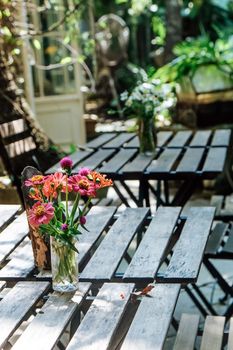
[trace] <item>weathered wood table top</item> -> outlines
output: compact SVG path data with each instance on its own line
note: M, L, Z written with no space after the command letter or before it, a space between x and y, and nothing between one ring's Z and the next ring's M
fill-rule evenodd
M122 212L115 215L116 207L103 207L93 206L87 216L87 228L89 232L84 231L78 241L80 281L96 283L118 281L140 283L146 283L154 281L189 283L197 280L202 258L214 216L215 208L211 207L190 207L182 216L181 207L159 207L155 215L151 217L149 208L127 208ZM3 228L0 237L0 280L37 280L51 277L38 273L34 267L31 245L28 235L28 226L25 212L15 216L15 212L8 210L4 220L1 224ZM167 267L161 271L160 267L172 251L172 256ZM125 261L124 268L118 267Z
M231 130L227 129L213 131L209 130L193 132L191 131L179 131L176 133L169 131L162 131L158 133L158 139L157 152L156 156L139 155L139 143L137 135L133 133L109 133L103 134L85 145L86 150L79 150L70 156L74 163L74 173L84 166L99 170L114 177L121 176L137 179L137 176L145 174L152 177L157 178L166 176L170 178L180 177L185 174L196 173L200 175L205 173L205 176L212 177L222 171L231 134ZM58 164L48 170L47 173L51 173L60 170L60 165Z
M228 149L231 139L231 130L227 129L220 129L215 131L209 130L193 132L189 130L179 131L175 133L168 131L160 131L158 134L158 143L155 155L143 155L139 154L139 143L137 135L132 133L106 133L101 135L92 141L86 144L84 148L71 155L74 165L73 173L77 172L82 167L88 167L99 171L106 174L115 181L114 187L122 201L128 206L128 202L122 194L122 192L117 186L118 180L134 202L139 206L143 206L143 199L149 206L148 191L150 187L147 181L152 180L166 181L178 179L186 181L185 188L181 188L181 193L187 191L187 195L183 198L179 197L171 204L176 205L183 205L194 191L194 179L213 179L223 171ZM127 180L140 180L139 196L135 198L131 190L126 183ZM48 174L61 169L58 163L47 171ZM192 190L190 187L190 183L193 183ZM168 199L164 204L168 204ZM160 195L157 190L158 198Z
M183 215L180 207L160 207L152 218L148 208L128 208L121 213L116 213L116 207L92 207L87 216L87 225L89 232L84 232L79 241L80 288L76 293L60 294L53 293L51 289L51 277L35 271L31 246L28 237L28 228L25 213L17 206L7 206L1 205L0 210L2 217L0 224L0 319L1 324L0 339L0 348L11 342L14 350L42 350L53 349L56 344L62 345L64 349L89 349L94 350L115 349L117 344L119 349L158 349L162 350L180 290L181 285L196 281L214 216L215 209L211 207L192 207ZM135 289L144 287L155 279L158 281L148 295L140 300L132 302L132 293ZM165 258L169 260L160 272L160 268ZM118 270L123 260L125 267ZM21 327L23 321L26 321L26 326ZM81 312L85 313L84 318L80 317ZM21 334L18 339L16 334Z
M87 228L90 232L85 232L80 236L78 244L79 254L80 281L93 283L118 281L142 283L143 284L154 281L186 283L195 282L197 279L205 247L210 231L215 211L214 207L191 207L186 213L186 217L182 216L181 207L159 207L155 215L151 217L149 208L127 208L115 217L116 207L103 207L93 206L87 216ZM3 229L0 235L0 280L31 280L47 278L38 272L34 267L31 245L28 235L28 226L25 212L14 218L16 208L8 210L2 223ZM172 251L172 256L168 265L161 273L160 269L161 265ZM123 260L127 262L126 268L122 272L118 268Z

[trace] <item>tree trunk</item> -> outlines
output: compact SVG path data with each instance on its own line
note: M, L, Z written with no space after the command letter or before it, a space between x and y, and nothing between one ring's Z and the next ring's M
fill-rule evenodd
M165 53L164 58L166 63L170 61L174 58L174 55L172 51L174 46L179 42L182 40L182 27L181 8L179 4L179 0L166 0L165 2L166 14L166 25L167 31L165 49Z

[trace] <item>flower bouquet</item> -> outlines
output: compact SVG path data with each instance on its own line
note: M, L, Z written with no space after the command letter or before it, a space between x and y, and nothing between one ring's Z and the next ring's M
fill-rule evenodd
M112 185L112 181L106 178L106 176L83 167L76 175L71 175L72 165L72 160L66 156L60 161L62 171L46 176L40 175L36 175L25 181L25 186L29 187L29 197L34 200L34 203L28 211L28 219L29 223L33 228L37 228L42 236L50 236L53 289L62 292L76 290L78 286L78 270L77 259L78 247L77 243L78 237L81 233L80 228L87 230L85 226L86 222L86 213L92 199L97 196L97 192L101 189ZM68 204L70 194L75 194L75 199L72 207L70 210ZM81 197L85 198L85 203L81 208L80 203ZM63 203L62 196L66 196Z
M144 82L135 87L131 93L125 92L121 95L121 100L125 102L124 111L127 116L131 118L137 118L139 142L140 144L140 153L147 154L155 153L157 142L157 138L155 126L155 121L164 120L164 118L168 118L170 114L170 109L174 106L175 100L175 96L172 90L172 87L167 84L161 85L159 80L149 80Z

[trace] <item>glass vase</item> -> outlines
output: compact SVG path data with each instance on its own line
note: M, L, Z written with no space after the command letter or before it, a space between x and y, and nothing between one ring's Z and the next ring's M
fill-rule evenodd
M60 241L55 239L54 237L51 237L51 256L52 278L52 282L53 290L60 292L70 292L74 291L78 289L78 254L72 249L67 245ZM73 239L71 243L75 244L75 239Z
M139 129L138 133L139 139L140 149L140 153L145 154L152 155L150 154L155 154L157 142L157 138L153 118L146 118L142 119L139 119Z

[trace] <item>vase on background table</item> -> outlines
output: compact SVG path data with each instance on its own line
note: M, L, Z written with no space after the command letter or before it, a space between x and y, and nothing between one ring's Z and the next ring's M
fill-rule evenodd
M139 119L139 127L138 132L140 148L140 153L142 154L151 155L155 154L156 150L157 141L157 137L155 129L154 122L153 118L145 118L143 119Z
M58 240L51 236L51 243L50 241L51 251L52 278L53 290L59 292L70 292L74 291L78 289L78 253L74 250L68 245ZM76 238L72 239L72 244L75 244L75 239Z

